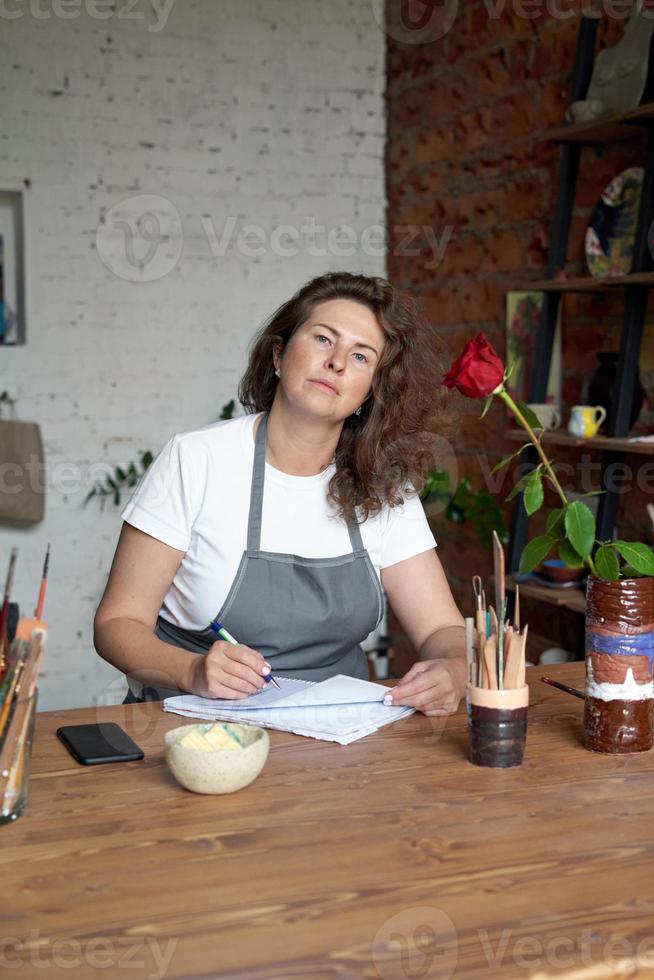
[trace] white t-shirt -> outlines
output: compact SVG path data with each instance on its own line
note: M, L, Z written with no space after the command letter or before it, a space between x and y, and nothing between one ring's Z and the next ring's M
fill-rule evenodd
M251 414L171 437L146 471L121 515L126 522L176 549L187 552L161 605L161 617L187 630L202 630L217 615L227 596L246 545L254 446L254 423L258 415ZM260 550L317 558L352 553L346 522L336 516L334 505L325 497L335 464L315 476L286 475L266 462ZM437 546L418 497L413 491L399 507L387 507L360 525L361 538L378 575L381 569Z

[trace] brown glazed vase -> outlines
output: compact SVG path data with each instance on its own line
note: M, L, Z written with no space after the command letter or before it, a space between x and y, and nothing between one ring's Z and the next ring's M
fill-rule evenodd
M593 751L618 754L644 751L651 748L653 743L652 715L654 700L654 686L652 676L654 652L654 576L610 581L589 576L587 586L586 623L586 695L584 717L584 741L587 748Z

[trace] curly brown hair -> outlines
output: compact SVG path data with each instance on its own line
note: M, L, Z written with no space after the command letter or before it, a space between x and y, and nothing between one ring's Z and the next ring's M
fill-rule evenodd
M436 465L437 436L450 435L453 425L447 392L440 386L443 370L441 361L442 341L424 318L413 298L383 278L345 272L332 272L310 280L274 312L255 337L251 347L248 366L240 382L237 396L247 412L270 411L278 382L274 372L273 350L285 347L292 334L307 321L318 304L332 299L350 299L371 309L385 335L384 348L372 380L372 396L365 400L360 416L353 415L345 419L335 455L336 471L330 482L328 496L338 508L339 515L351 522L362 522L385 506L401 505L409 483L420 492L427 472Z

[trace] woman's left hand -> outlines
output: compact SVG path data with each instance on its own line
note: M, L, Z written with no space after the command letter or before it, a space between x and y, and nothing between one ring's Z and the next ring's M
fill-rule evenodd
M461 699L465 694L467 679L467 670L466 661L459 657L448 659L421 661L414 664L384 698L384 704L411 706L428 716L446 716L455 713Z

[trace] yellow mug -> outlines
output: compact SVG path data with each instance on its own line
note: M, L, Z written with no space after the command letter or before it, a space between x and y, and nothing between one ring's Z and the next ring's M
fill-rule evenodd
M606 410L601 406L597 406L578 405L572 407L568 427L569 434L580 437L587 438L591 438L595 436L600 426L606 418Z

